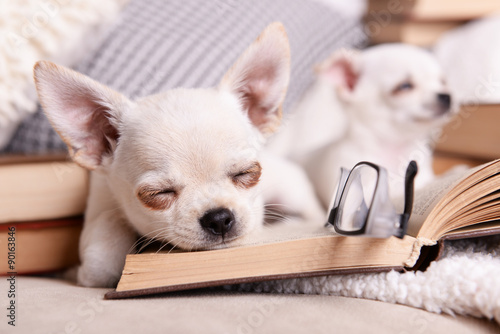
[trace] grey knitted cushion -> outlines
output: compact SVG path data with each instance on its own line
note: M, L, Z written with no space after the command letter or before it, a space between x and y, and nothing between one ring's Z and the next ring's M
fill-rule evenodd
M175 1L159 0L132 0L122 12L119 19L109 31L97 51L81 63L75 69L119 91L132 98L141 97L176 87L207 87L216 85L225 72L243 51L270 22L279 21L283 23L289 36L292 55L292 70L291 81L283 110L287 113L313 80L312 66L340 47L359 47L364 42L361 23L357 20L343 17L328 7L310 0L179 0ZM50 125L40 110L22 124L3 153L43 153L66 150L65 146Z

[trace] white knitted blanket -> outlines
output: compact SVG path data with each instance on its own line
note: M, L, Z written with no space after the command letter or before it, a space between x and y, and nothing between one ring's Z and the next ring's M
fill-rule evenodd
M5 145L18 123L27 115L36 111L37 107L37 100L32 79L34 63L41 59L51 59L65 65L71 65L79 60L79 55L96 41L96 32L116 16L126 0L103 1L99 0L77 0L73 1L63 0L49 0L45 1L31 0L0 0L0 148Z

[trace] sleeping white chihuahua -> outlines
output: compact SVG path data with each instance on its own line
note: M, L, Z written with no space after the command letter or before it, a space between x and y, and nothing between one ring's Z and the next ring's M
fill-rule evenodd
M139 236L160 240L184 249L211 249L240 243L262 226L264 209L262 192L270 188L274 189L267 197L276 197L286 205L290 205L307 220L323 217L319 203L315 202L310 184L298 185L298 193L310 198L308 205L301 202L287 188L281 196L267 175L283 175L290 181L306 180L306 176L285 161L263 156L260 151L266 137L277 129L281 118L281 106L289 83L290 60L288 40L282 24L274 23L267 27L258 38L240 57L224 76L216 89L176 89L134 101L80 74L48 62L39 62L35 67L35 82L42 106L53 126L68 146L70 155L78 164L92 170L90 193L80 245L81 266L78 271L78 283L85 286L113 286L119 279L126 255L133 247ZM280 173L272 169L281 169Z
M328 206L339 176L340 167L351 168L358 162L365 160L379 164L388 169L392 180L402 180L408 163L412 159L417 161L420 170L416 179L416 188L432 180L433 175L430 143L433 132L444 124L451 109L451 101L440 66L430 53L417 47L401 44L387 44L369 48L364 51L344 50L335 53L317 67L317 79L299 106L290 122L290 128L283 131L271 145L272 149L297 161L305 167L324 206ZM392 187L401 193L404 187L397 182Z

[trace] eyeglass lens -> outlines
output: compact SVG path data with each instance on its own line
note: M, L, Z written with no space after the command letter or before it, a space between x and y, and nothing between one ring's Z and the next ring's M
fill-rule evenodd
M342 199L339 207L342 208L340 218L337 222L337 227L341 230L351 232L358 231L364 227L374 195L377 182L378 174L377 170L371 166L361 165L352 170L346 185Z

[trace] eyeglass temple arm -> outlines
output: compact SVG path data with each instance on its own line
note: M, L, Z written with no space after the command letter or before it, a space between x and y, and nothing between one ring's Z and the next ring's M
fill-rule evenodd
M341 167L341 173L339 182L334 202L333 207L333 208L338 207L342 193L344 189L347 182L348 177L350 173L350 171L345 168Z
M341 167L341 173L340 178L335 196L333 203L331 206L329 215L328 216L327 221L324 226L328 226L330 224L334 225L333 224L333 219L336 214L337 209L339 205L341 196L350 173L350 170L348 170L343 167Z
M403 235L406 234L407 226L410 215L411 216L413 204L414 194L414 180L418 171L418 167L416 162L412 160L409 164L406 170L405 181L405 197L404 210L402 218L400 227Z

